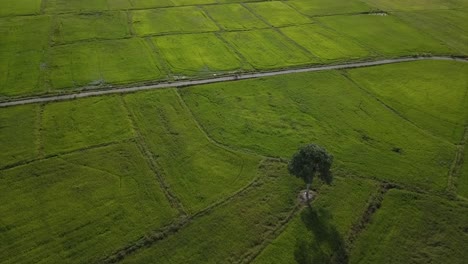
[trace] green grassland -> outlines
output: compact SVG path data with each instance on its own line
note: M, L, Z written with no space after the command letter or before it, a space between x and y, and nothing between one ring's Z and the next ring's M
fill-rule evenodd
M309 24L311 25L294 26L281 28L281 32L316 56L322 61L355 60L360 58L367 57L367 58L372 57L372 53L367 49L352 39L339 34L333 31L320 26L316 24Z
M0 263L88 263L95 262L110 253L116 248L123 246L139 237L148 230L155 229L169 223L176 213L170 206L144 159L133 144L110 146L40 161L0 172L0 197L2 201L0 208L1 222L0 243L1 247L0 256Z
M19 0L15 1L5 0L0 0L0 4L2 7L0 10L0 17L2 16L25 15L38 14L40 11L41 4L41 0Z
M349 76L357 83L408 120L430 133L456 143L460 141L462 137L468 108L468 67L467 63L422 61L408 64L404 63L365 69L356 69L348 71Z
M292 180L287 173L284 164L273 162L263 162L260 170L259 181L254 186L231 201L216 208L207 214L200 217L192 224L168 238L155 244L151 247L143 250L125 259L122 263L154 263L155 261L163 263L218 263L223 262L230 263L239 261L253 253L260 247L262 242L276 227L282 221L286 220L295 203L295 194L298 189L298 181Z
M311 23L311 20L304 16L299 13L289 6L279 1L273 1L271 2L264 2L247 4L246 6L255 13L261 17L267 22L271 25L277 27L282 26L302 24Z
M296 0L292 1L289 1L286 3L293 7L300 12L306 15L311 16L338 15L336 14L347 14L367 12L373 11L376 9L369 5L366 5L363 1L355 0L351 0L347 1L339 0Z
M227 4L225 5L212 5L204 7L204 8L212 19L219 25L221 29L229 31L230 30L253 29L268 28L269 26L257 17L246 8L239 4Z
M246 185L255 178L257 166L260 160L254 156L238 153L218 146L209 141L203 133L198 129L197 125L193 120L190 112L181 102L176 92L172 90L142 93L125 97L136 125L141 132L141 134L164 174L169 185L177 194L183 205L190 213L194 213L227 196Z
M211 77L213 74L238 70L243 68L242 61L219 37L212 33L203 33L199 34L175 35L155 37L152 39L154 43L158 48L169 66L171 72L176 75L207 76Z
M179 33L202 32L207 32L216 31L219 29L214 22L210 20L208 16L198 7L180 7L176 8L172 8L149 10L133 11L133 27L138 35L151 35L156 34Z
M53 31L52 41L60 44L73 42L82 40L99 39L113 39L130 37L130 32L128 28L127 15L123 12L109 12L103 13L82 14L78 15L74 14L63 15L56 17L54 32Z
M287 38L275 31L270 29L266 29L264 30L244 31L223 33L222 37L229 41L245 58L255 69L271 69L292 66L297 66L311 64L319 61L310 54L309 54Z
M431 10L450 9L464 6L462 4L463 0L371 0L362 0L365 2L382 10L389 11L399 11L406 10L404 11L413 10Z
M337 72L322 72L294 74L254 80L249 80L226 84L214 84L182 90L182 96L209 135L218 141L228 145L259 152L263 154L288 158L301 145L310 142L315 142L327 147L336 157L336 171L345 175L353 174L364 177L373 177L438 190L446 188L446 177L455 153L455 146L443 138L436 137L411 123L389 109L373 97ZM394 66L381 66L368 70L383 69ZM422 68L422 64L410 64L414 67ZM459 89L467 89L462 83ZM383 80L386 75L379 75Z
M258 264L262 263L269 264L294 263L328 263L332 255L343 249L345 240L347 233L351 227L361 216L365 210L371 194L376 188L376 184L370 181L351 179L347 179L337 178L332 186L323 186L320 190L319 196L313 203L313 208L306 208L291 221L283 232L263 250L253 263Z
M382 55L391 57L415 55L428 53L443 54L449 54L456 53L442 42L434 39L430 36L411 27L392 16L372 15L355 15L353 16L330 16L317 18L318 21L338 32L339 34L352 37L361 44L365 45L372 50Z
M464 263L468 256L465 247L467 239L467 224L466 217L468 213L468 204L461 204L432 196L426 196L404 191L391 190L384 200L382 206L373 217L369 227L364 231L356 242L351 254L350 263L460 263Z
M151 48L145 40L137 39L125 39L123 40L111 40L95 42L85 42L73 44L57 46L52 49L49 57L51 61L47 64L50 69L50 80L52 89L73 88L77 88L90 85L114 84L131 83L141 81L166 78L160 70L159 62L153 57Z
M468 198L468 146L467 148L465 144L464 158L462 162L460 171L457 180L456 184L457 188L457 193L462 196L466 198Z

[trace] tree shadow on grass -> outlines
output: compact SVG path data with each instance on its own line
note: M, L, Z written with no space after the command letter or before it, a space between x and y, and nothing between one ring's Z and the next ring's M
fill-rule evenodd
M301 214L302 221L309 232L298 237L296 241L296 246L294 254L296 262L300 264L315 264L330 263L343 264L348 263L348 259L343 238L331 223L331 215L327 210L308 207Z

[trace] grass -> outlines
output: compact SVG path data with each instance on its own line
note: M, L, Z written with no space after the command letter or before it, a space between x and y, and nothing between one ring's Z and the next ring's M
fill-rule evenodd
M105 13L99 13L62 15L57 17L54 25L55 29L53 33L52 40L56 43L68 43L82 40L113 39L130 37L130 31L128 28L127 15L123 12L107 12Z
M268 28L269 26L253 14L246 8L239 4L226 4L222 5L211 5L204 7L204 8L211 18L219 25L222 30L242 30L253 29Z
M364 88L409 120L430 133L456 143L461 140L464 128L468 105L467 103L468 95L467 85L468 67L466 63L445 61L422 61L418 62L397 64L368 68L348 70L348 75Z
M54 47L50 52L49 59L51 85L53 89L72 88L87 86L96 86L104 84L118 84L139 82L164 78L162 73L160 67L153 56L151 49L145 41L141 39L128 39L124 40L114 40L95 42L88 42L59 46Z
M347 14L353 13L370 12L376 9L358 0L346 1L348 0L296 0L294 1L289 1L288 4L292 6L297 10L302 13L309 16L322 16L326 15Z
M137 34L141 36L160 34L174 34L200 32L209 32L216 31L219 29L216 25L203 11L203 10L197 7L179 7L177 8L173 8L133 11L133 26Z
M46 105L44 109L42 135L43 147L46 154L52 154L80 149L107 143L121 141L130 138L134 136L122 104L118 97L107 97L101 98L97 97L67 102L62 102Z
M154 43L160 50L172 73L179 75L206 76L210 77L214 74L229 71L234 71L243 68L242 61L222 40L212 33L203 33L201 34L174 35L155 37L152 39Z
M173 1L169 0L160 0L156 1L148 0L115 0L113 1L109 1L107 2L110 10L114 10L141 9L154 8L163 7L169 7L174 5Z
M295 196L298 186L298 182L288 176L284 165L272 162L264 162L260 169L260 181L247 191L235 197L231 201L216 208L196 220L166 239L158 242L154 245L126 258L122 263L149 263L156 260L162 263L215 263L240 261L244 257L256 252L260 247L261 242L271 233L280 222L285 220L295 203Z
M2 7L0 10L0 16L5 16L26 15L39 14L40 12L41 4L41 0L19 0L15 1L5 0L0 0L0 4Z
M365 49L364 47L353 40L321 26L317 24L313 24L307 25L280 28L281 32L319 58L323 61L350 60L362 58L367 58L372 56L371 52Z
M36 131L38 123L37 114L39 106L23 106L12 108L3 109L0 112L0 145L2 149L0 153L0 168L13 163L31 159L36 157Z
M136 147L132 144L111 146L40 161L0 172L0 197L2 201L0 208L1 219L0 224L0 239L2 247L0 254L3 263L29 263L36 262L59 263L94 263L117 248L135 240L145 233L167 224L176 216L176 211L172 209L156 182L155 177Z
M190 214L201 210L233 193L246 185L255 178L259 158L231 151L218 146L209 141L193 120L189 111L181 103L177 94L174 90L164 90L154 92L142 93L126 96L125 99L138 129L149 148L168 184Z
M468 37L466 31L463 26L464 21L468 21L468 13L460 10L433 10L429 11L399 12L394 14L410 25L426 33L443 42L454 50L459 54L468 54Z
M409 10L429 10L450 9L460 7L462 0L458 4L456 0L450 0L448 1L442 0L386 0L362 0L365 2L382 10L389 11L404 10L408 11Z
M43 50L47 47L49 31L51 21L49 17L45 16L35 16L33 17L24 17L0 18L0 32L1 36L0 41L0 96L8 97L41 92L45 89L40 85L40 81L44 76L44 67Z
M442 190L446 187L446 177L455 152L455 146L442 139L437 138L418 128L388 109L337 72L304 73L228 83L206 85L183 90L182 95L196 117L211 137L224 144L254 151L268 155L289 158L296 150L298 146L312 142L325 146L336 156L336 170L339 175L353 174L365 177L373 177L431 189Z
M279 1L274 1L270 2L250 3L245 5L255 13L263 18L267 22L271 25L277 27L281 26L294 25L302 24L311 23L310 19L302 15L289 6Z
M273 30L269 29L257 30L237 32L231 32L223 33L222 36L238 50L255 69L260 70L280 68L310 64L319 61L305 51L298 47L295 43Z
M390 57L415 55L422 54L451 54L455 53L454 51L441 42L422 32L404 23L395 17L390 15L386 16L376 15L355 15L351 16L334 16L315 18L321 23L337 31L338 34L352 37L356 40L384 56Z
M329 263L333 254L344 249L345 239L352 225L357 222L366 209L367 203L370 196L376 189L376 184L370 181L345 178L336 178L332 186L324 186L320 189L318 198L312 202L312 208L305 208L289 223L287 227L276 239L271 242L253 262L255 264L268 263L266 264L281 263Z
M459 173L456 180L457 193L462 196L466 198L468 198L468 146L466 146L466 141L465 144L465 149L463 158L463 162Z
M465 247L468 226L466 219L468 212L467 204L453 202L433 196L421 195L405 191L391 190L386 196L381 207L372 218L370 226L364 230L355 244L351 254L350 263L442 263L463 263L468 256Z
M77 12L85 12L104 11L108 9L108 5L106 0L47 0L45 4L45 13L56 13Z

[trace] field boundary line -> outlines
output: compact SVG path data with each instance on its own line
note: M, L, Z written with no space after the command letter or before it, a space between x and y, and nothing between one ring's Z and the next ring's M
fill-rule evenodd
M161 167L155 159L153 154L145 143L145 137L141 133L138 126L133 114L130 110L125 99L121 96L122 105L127 113L127 117L131 123L132 129L136 133L135 137L135 141L138 148L143 156L146 160L148 165L153 173L163 192L170 205L179 212L179 214L183 216L188 214L179 198L177 196L170 188L163 176L164 172Z
M20 105L70 100L89 97L113 94L117 94L132 93L140 91L170 88L179 88L190 87L198 85L233 81L251 79L289 74L311 72L346 69L384 65L388 64L428 60L456 61L463 62L468 62L467 58L452 57L446 56L424 56L422 57L407 57L369 61L329 65L323 65L304 68L289 69L274 71L259 72L231 75L227 75L222 77L194 80L168 82L130 87L101 89L103 90L86 91L67 94L48 96L40 96L1 102L0 103L0 108Z
M468 141L468 124L466 127L465 125L464 133L461 140L459 144L456 145L457 148L453 162L451 166L448 174L447 191L450 193L456 194L456 191L457 187L455 182L457 178L460 174L460 170L464 162L466 162L465 152L466 144Z

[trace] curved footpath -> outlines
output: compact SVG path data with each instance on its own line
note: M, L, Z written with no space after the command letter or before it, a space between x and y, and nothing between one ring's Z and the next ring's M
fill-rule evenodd
M428 56L424 57L413 57L390 59L342 64L325 66L314 66L306 68L284 70L276 71L252 73L240 74L232 76L228 76L198 80L194 80L170 82L148 85L120 88L110 88L102 90L88 91L77 92L63 95L47 96L47 95L14 100L5 102L0 102L0 107L7 107L28 104L70 100L80 98L104 95L110 94L129 93L140 91L156 89L173 88L178 88L198 85L247 79L251 79L272 76L296 73L332 70L354 68L374 66L395 63L428 60L443 60L468 62L468 59L443 56Z

